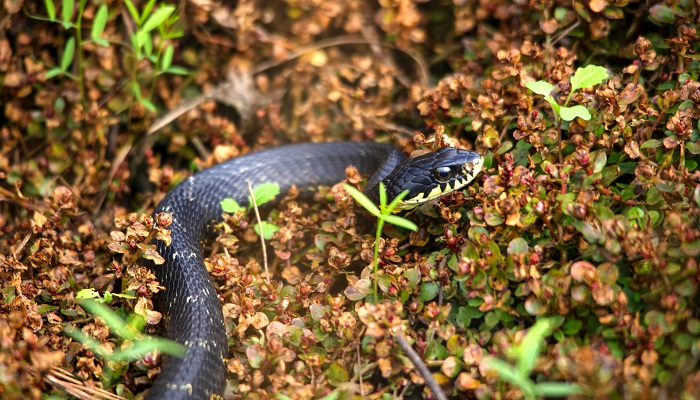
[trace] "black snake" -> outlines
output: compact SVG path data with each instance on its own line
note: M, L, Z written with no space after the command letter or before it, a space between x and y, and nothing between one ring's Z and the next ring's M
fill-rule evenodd
M364 191L376 204L378 196L378 183L383 180L390 201L405 189L410 190L400 207L407 209L467 185L481 169L483 159L478 153L446 147L408 161L402 153L389 144L344 142L290 145L252 153L232 159L191 176L168 193L156 208L155 213L168 212L172 217L171 233L172 241L170 247L155 239L157 250L167 261L161 266L149 265L159 281L167 289L156 296L155 305L167 318L167 337L185 345L188 350L184 358L168 357L148 394L150 399L208 399L213 395L222 395L225 388L226 369L225 360L228 356L226 333L220 300L203 262L202 244L213 223L221 220L222 212L220 202L226 198L232 198L242 205L246 205L249 193L248 184L274 183L279 185L282 193L295 186L305 193L318 186L330 186L344 179L346 167L352 165L363 175L371 175Z

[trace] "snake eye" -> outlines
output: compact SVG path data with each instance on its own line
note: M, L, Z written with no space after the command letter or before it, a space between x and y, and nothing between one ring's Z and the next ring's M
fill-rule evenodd
M433 175L438 181L443 182L449 181L453 176L452 168L448 167L439 167L434 170L433 171Z

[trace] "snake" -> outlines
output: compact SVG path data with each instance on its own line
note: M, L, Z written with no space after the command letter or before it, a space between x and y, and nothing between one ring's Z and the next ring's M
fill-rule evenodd
M468 185L482 168L484 158L477 152L446 147L409 159L399 150L391 145L371 142L329 142L286 145L239 156L194 174L169 191L156 207L153 216L166 212L172 217L170 246L155 238L152 242L165 261L162 265L147 264L165 290L154 295L154 308L165 316L165 337L185 345L184 357L166 356L160 371L146 395L148 399L210 399L223 395L226 385L228 351L226 331L220 298L204 264L203 245L211 235L212 227L222 220L222 200L232 198L243 207L249 203L249 188L265 183L279 184L281 195L296 187L301 198L308 197L319 186L331 186L346 178L346 168L353 165L361 175L369 176L363 192L377 205L379 198L379 182L385 185L387 204L407 189L408 193L397 205L399 210L407 210Z

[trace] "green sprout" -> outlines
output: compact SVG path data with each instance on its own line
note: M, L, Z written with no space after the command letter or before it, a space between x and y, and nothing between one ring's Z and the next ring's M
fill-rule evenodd
M343 184L345 188L353 198L369 212L378 219L374 248L374 255L373 260L374 268L373 272L374 276L374 302L378 303L378 276L379 254L379 244L384 224L387 223L414 231L418 230L417 225L411 221L402 217L393 214L397 209L398 203L408 194L408 190L404 191L395 198L390 204L386 204L387 199L386 190L383 183L379 182L379 196L380 204L378 208L366 195L357 189L347 184Z
M226 198L220 202L223 211L230 214L234 214L240 211L245 215L252 209L254 204L260 206L273 200L280 192L280 186L272 183L264 183L253 188L253 198L248 197L248 206L244 207L242 206L232 198ZM254 226L255 233L262 237L266 240L270 240L275 232L279 231L280 227L266 221L261 221L259 225ZM260 231L260 226L262 226L262 234Z
M137 67L140 61L147 59L154 65L155 77L165 73L181 75L187 75L187 69L172 65L175 50L169 40L182 37L184 33L182 29L175 27L179 19L174 5L162 5L155 10L156 0L149 0L140 13L130 0L124 2L137 27L136 31L131 36L131 46L125 45L133 55L129 86L135 99L148 110L156 112L156 107L151 101L155 88L155 79L151 80L150 94L144 97L138 80ZM44 0L48 18L30 15L31 18L61 24L64 29L75 31L66 41L59 65L48 69L45 76L47 80L59 76L65 76L77 82L84 107L86 103L84 77L83 46L90 42L106 48L111 42L103 36L110 12L107 5L103 4L99 6L92 22L89 39L83 38L83 15L87 5L87 0L62 0L60 18L57 14L54 0ZM153 37L151 31L159 31L160 40ZM70 72L75 59L75 73ZM73 16L77 3L77 11Z
M187 349L181 344L168 339L150 336L142 333L145 326L145 321L139 314L132 314L126 321L98 300L89 298L81 300L79 304L88 312L102 319L111 332L120 338L122 345L114 348L106 346L70 324L64 326L65 333L77 341L81 343L99 357L105 360L104 366L105 370L103 377L105 387L111 387L111 378L120 374L120 370L126 367L128 362L137 360L156 350L164 354L183 357ZM92 297L89 288L86 297Z
M554 319L540 319L530 328L520 344L513 348L513 354L517 361L515 366L496 358L488 356L481 361L490 369L497 373L500 379L518 387L522 392L524 398L530 400L545 397L561 397L585 393L580 386L564 382L534 382L530 377L541 350L541 346L545 338L551 334L555 324Z
M602 67L593 65L589 65L583 68L578 68L571 80L571 90L563 105L559 105L551 94L554 86L548 82L542 81L530 82L526 83L526 87L537 94L544 96L544 98L550 105L553 110L558 130L558 139L559 161L562 162L561 135L561 129L562 121L571 121L577 117L587 121L591 119L591 114L584 106L580 105L569 107L568 104L572 96L575 91L593 86L602 83L608 76L606 69Z

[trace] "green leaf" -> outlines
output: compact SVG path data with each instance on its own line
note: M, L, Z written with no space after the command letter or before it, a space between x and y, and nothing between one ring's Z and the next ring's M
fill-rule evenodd
M77 299L96 299L100 297L99 293L93 288L88 288L78 291L78 292L75 297Z
M157 113L157 109L155 105L150 100L146 99L141 99L140 102L141 106L142 105L148 110L154 113Z
M340 399L341 395L345 395L346 392L339 388L333 391L329 394L319 399L320 400L335 400ZM279 396L279 393L274 395Z
M571 121L577 117L581 118L587 121L591 119L591 115L589 111L585 107L581 105L577 105L572 107L561 107L560 111L560 115L563 121Z
M537 81L535 82L530 82L526 83L526 87L530 90L537 94L545 96L549 96L554 87L553 85L545 81Z
M95 301L96 300L87 299L80 302L79 304L90 313L102 318L109 329L121 338L129 340L136 337L137 333L128 329L122 318L121 318L108 307Z
M583 324L580 320L576 319L570 319L565 322L562 327L562 332L565 334L569 336L577 334L583 325Z
M492 328L496 326L500 321L500 316L495 312L492 311L487 313L484 317L484 321L486 325L490 328Z
M111 292L107 291L104 294L104 301L109 304L111 304L112 301L114 296L113 296Z
M74 6L74 0L63 0L62 5L62 21L64 24L64 28L68 23L68 25L72 25L71 20L73 14Z
M378 207L363 193L357 189L347 184L342 185L354 199L363 207L374 216L379 217L381 213Z
M106 25L107 20L108 16L108 10L106 4L102 4L99 8L94 18L92 27L91 32L91 36L93 41L97 42L103 32Z
M326 378L328 379L328 383L333 386L337 386L348 381L349 379L349 374L341 365L337 363L333 363L325 372Z
M124 2L130 14L138 26L142 26L142 20L137 9L134 5L131 0L124 0Z
M392 201L387 207L387 211L389 212L393 212L393 211L401 200L402 200L407 196L409 192L408 190L405 190L402 192L394 199ZM384 189L384 185L380 181L380 191Z
M577 69L574 76L571 80L572 87L571 92L581 89L586 88L602 83L608 76L606 69L600 66L592 65L585 66L587 67Z
M48 70L47 71L45 75L45 79L47 79L47 80L62 74L65 72L58 67L53 67Z
M661 4L657 4L650 7L649 10L650 17L654 20L660 23L667 24L671 24L675 21L675 16L672 10L668 6Z
M148 32L144 31L138 31L132 36L132 40L135 48L136 48L137 52L140 56L140 59L143 59L143 55L140 55L141 50L150 39L150 36Z
M75 37L70 37L66 43L64 50L64 53L62 57L61 64L61 71L66 72L70 66L72 62L74 57L75 47Z
M434 282L425 282L421 285L420 292L420 297L423 301L427 301L431 300L436 297L438 292L439 288L438 284Z
M562 398L566 397L570 395L580 394L584 394L585 392L581 387L575 384L568 383L564 382L542 382L535 385L534 390L536 395L544 397L555 397Z
M150 15L153 8L156 2L156 0L149 0L145 7L144 8L141 14L141 21L145 21L148 16Z
M111 353L102 345L96 340L84 333L78 329L70 325L64 325L64 332L75 340L81 343L88 348L94 353L103 358L107 358L111 357Z
M161 25L175 10L174 6L167 5L160 8L150 15L142 27L142 31L149 32Z
M164 72L176 75L181 75L185 76L189 74L189 72L186 68L179 66L171 66L171 67L164 71Z
M133 346L124 350L115 352L110 358L111 361L118 362L123 362L136 360L153 351L158 350L166 354L182 357L186 351L186 347L176 342L160 338L145 338L134 341Z
M234 199L230 198L226 198L220 202L223 211L230 214L234 214L239 211L245 211L245 208L240 206Z
M514 385L521 389L525 398L534 398L534 383L526 376L521 373L505 362L490 356L485 356L482 362L486 364L489 369L495 371L501 379Z
M640 147L640 149L651 148L656 148L661 146L662 144L662 142L658 140L654 139L652 139L645 141Z
M640 219L644 217L645 212L642 208L638 206L634 206L627 211L628 219Z
M520 237L512 239L509 244L507 250L507 254L526 254L528 251L528 244L526 240Z
M273 200L280 192L280 187L278 184L268 183L263 183L253 188L253 194L256 204L260 206Z
M517 362L517 370L524 375L529 375L534 366L540 351L540 347L543 339L551 333L553 323L548 319L540 319L530 328L518 347L519 356Z
M381 215L379 218L383 219L386 222L396 226L402 227L402 228L414 231L418 231L418 227L415 223L405 218L395 215Z
M165 48L162 55L161 60L161 64L160 66L161 70L168 70L170 67L172 63L174 52L174 47L170 44L168 44Z
M280 230L279 226L270 223L266 221L261 221L262 224L256 224L253 228L256 233L260 236L260 225L263 227L263 232L262 237L266 240L270 240L275 232Z
M46 6L48 16L50 20L55 21L56 17L56 13L55 6L52 0L45 0L45 8Z
M601 172L605 166L607 162L607 156L605 152L601 150L597 152L596 156L594 157L593 168L593 173L595 174Z
M138 32L144 34L143 48L143 52L146 57L151 57L153 52L153 39L149 32L144 31L142 32ZM152 62L155 63L155 57L153 57Z
M690 141L685 143L686 149L691 153L695 155L700 154L700 143L692 142L691 143Z

